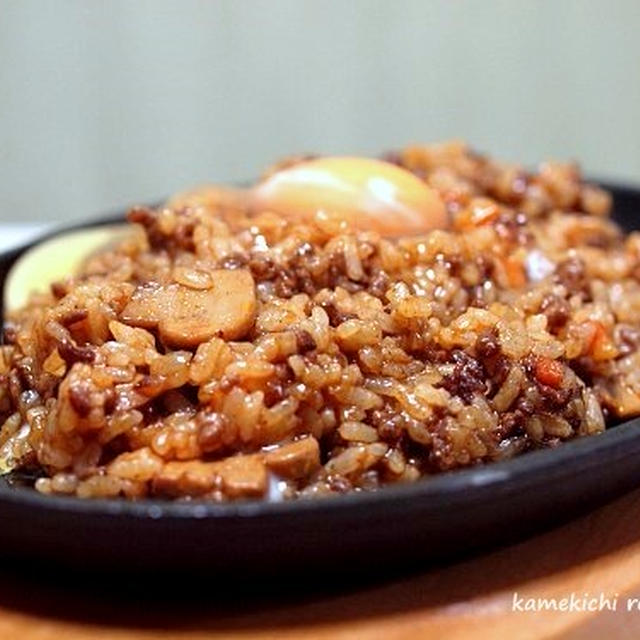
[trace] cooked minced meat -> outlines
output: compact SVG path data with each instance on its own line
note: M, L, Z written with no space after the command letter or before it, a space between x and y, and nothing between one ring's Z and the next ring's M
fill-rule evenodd
M199 498L222 501L244 498L284 499L374 489L390 483L412 482L439 472L494 461L603 431L608 423L640 412L640 234L624 235L608 216L612 199L604 190L583 182L576 166L546 163L535 173L493 161L458 144L407 148L378 160L300 158L278 165L251 191L206 188L183 194L158 209L134 208L128 218L139 231L119 246L88 259L80 274L57 284L8 319L0 364L1 454L8 467L36 470L38 491L81 496ZM320 188L312 178L325 171L335 181Z

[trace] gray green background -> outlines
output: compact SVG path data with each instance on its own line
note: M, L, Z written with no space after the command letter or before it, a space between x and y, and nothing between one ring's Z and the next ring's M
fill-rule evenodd
M373 153L409 142L465 138L476 147L508 159L533 164L547 157L579 159L590 174L640 182L640 0L501 1L321 0L186 1L0 0L0 221L79 219L112 207L155 198L194 183L252 178L273 159L292 152Z

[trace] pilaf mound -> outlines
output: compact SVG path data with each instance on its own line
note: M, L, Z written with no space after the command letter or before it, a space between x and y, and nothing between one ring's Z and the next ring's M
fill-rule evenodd
M252 210L232 191L210 187L181 195L158 209L136 207L127 216L138 231L119 246L89 258L78 275L57 283L7 320L0 361L0 455L6 468L36 471L39 492L87 497L156 497L224 501L247 498L278 500L375 489L391 483L412 482L439 472L501 460L578 437L597 434L616 421L640 412L640 233L623 234L609 216L612 198L604 190L584 182L576 165L545 163L534 173L478 155L460 143L406 148L383 159L411 172L439 194L451 225L419 236L383 237L374 230L356 230L326 209L307 220L293 220L268 210ZM275 171L302 161L295 159L277 166Z

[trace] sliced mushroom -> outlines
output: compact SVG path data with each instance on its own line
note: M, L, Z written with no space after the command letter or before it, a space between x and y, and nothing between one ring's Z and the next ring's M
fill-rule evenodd
M166 287L156 283L150 283L139 286L134 292L130 300L123 310L120 317L123 323L133 326L148 329L152 329L156 328L161 317L163 316L167 306L170 306L170 300L173 294L171 286Z
M243 338L253 325L256 311L255 283L249 271L240 269L234 270L219 269L211 272L212 288L200 290L191 289L178 284L162 285L143 285L136 290L121 315L122 321L133 326L158 329L161 339L172 348L193 348L215 336L219 336L227 340Z
M265 456L265 463L269 469L281 477L295 479L303 478L307 477L320 466L320 453L318 441L314 437L310 436L288 444L283 445L269 452Z

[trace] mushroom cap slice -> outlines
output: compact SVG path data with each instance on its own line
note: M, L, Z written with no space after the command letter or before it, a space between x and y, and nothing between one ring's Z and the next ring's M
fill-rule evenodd
M220 269L211 271L212 286L207 289L192 289L179 284L159 285L149 284L138 287L121 315L121 320L130 325L157 329L164 343L175 348L193 348L215 336L219 336L227 340L233 340L243 338L253 325L257 306L254 281L249 271L244 269L231 270Z

